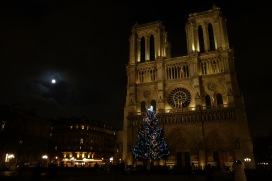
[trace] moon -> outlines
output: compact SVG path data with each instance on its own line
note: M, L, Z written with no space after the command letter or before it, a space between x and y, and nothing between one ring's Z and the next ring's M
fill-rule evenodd
M56 82L55 78L54 80L53 78L51 81L52 84L55 84Z

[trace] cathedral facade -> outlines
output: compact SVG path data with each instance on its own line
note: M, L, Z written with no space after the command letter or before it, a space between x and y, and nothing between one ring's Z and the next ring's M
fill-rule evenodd
M129 60L127 67L127 94L124 108L123 149L123 158L127 165L135 165L131 148L136 144L138 129L146 113L148 107L153 106L160 125L163 129L171 154L166 160L160 160L156 164L182 168L189 164L194 163L195 167L202 169L208 164L221 169L230 168L235 160L251 159L246 163L248 168L255 168L252 139L249 130L244 102L237 81L234 63L234 51L230 49L225 19L219 7L213 6L210 10L189 14L188 20L185 26L187 41L187 56L171 57L171 46L168 40L167 34L161 20L140 25L136 24L132 27L130 39Z

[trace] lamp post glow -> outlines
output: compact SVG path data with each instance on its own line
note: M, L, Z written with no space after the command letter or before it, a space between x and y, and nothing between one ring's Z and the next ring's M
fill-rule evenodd
M251 161L251 159L249 158L244 158L244 161L246 162L246 166L248 169Z
M47 155L43 155L42 158L44 160L43 165L47 167L48 165L48 156Z
M5 158L5 162L10 162L10 160L15 158L14 154L9 154L7 153Z

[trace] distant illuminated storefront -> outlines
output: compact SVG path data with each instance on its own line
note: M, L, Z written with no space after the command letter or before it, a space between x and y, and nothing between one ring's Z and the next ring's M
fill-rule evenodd
M116 130L110 126L103 123L91 121L84 119L68 119L64 120L56 120L52 122L51 133L52 146L51 149L51 156L56 163L61 166L68 167L93 167L96 163L101 165L109 162L111 158L115 158L112 160L117 162L121 157L117 155L118 151L118 147L116 147Z

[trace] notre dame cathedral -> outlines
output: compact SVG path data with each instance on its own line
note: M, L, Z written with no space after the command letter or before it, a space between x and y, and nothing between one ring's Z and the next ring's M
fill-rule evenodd
M220 169L230 168L235 160L252 159L246 163L247 168L255 169L252 140L249 130L243 97L240 92L234 65L234 53L229 44L226 21L219 7L213 6L210 10L189 14L188 20L185 26L187 41L187 55L179 57L171 57L171 46L164 27L161 21L157 21L144 24L136 24L132 27L130 39L129 60L127 67L127 92L124 110L123 147L123 158L127 165L135 165L131 148L137 141L138 128L146 113L147 108L152 105L159 121L159 125L163 128L167 143L171 151L171 155L165 160L159 160L155 164L183 168L188 164L193 163L197 168L202 169L208 164Z

